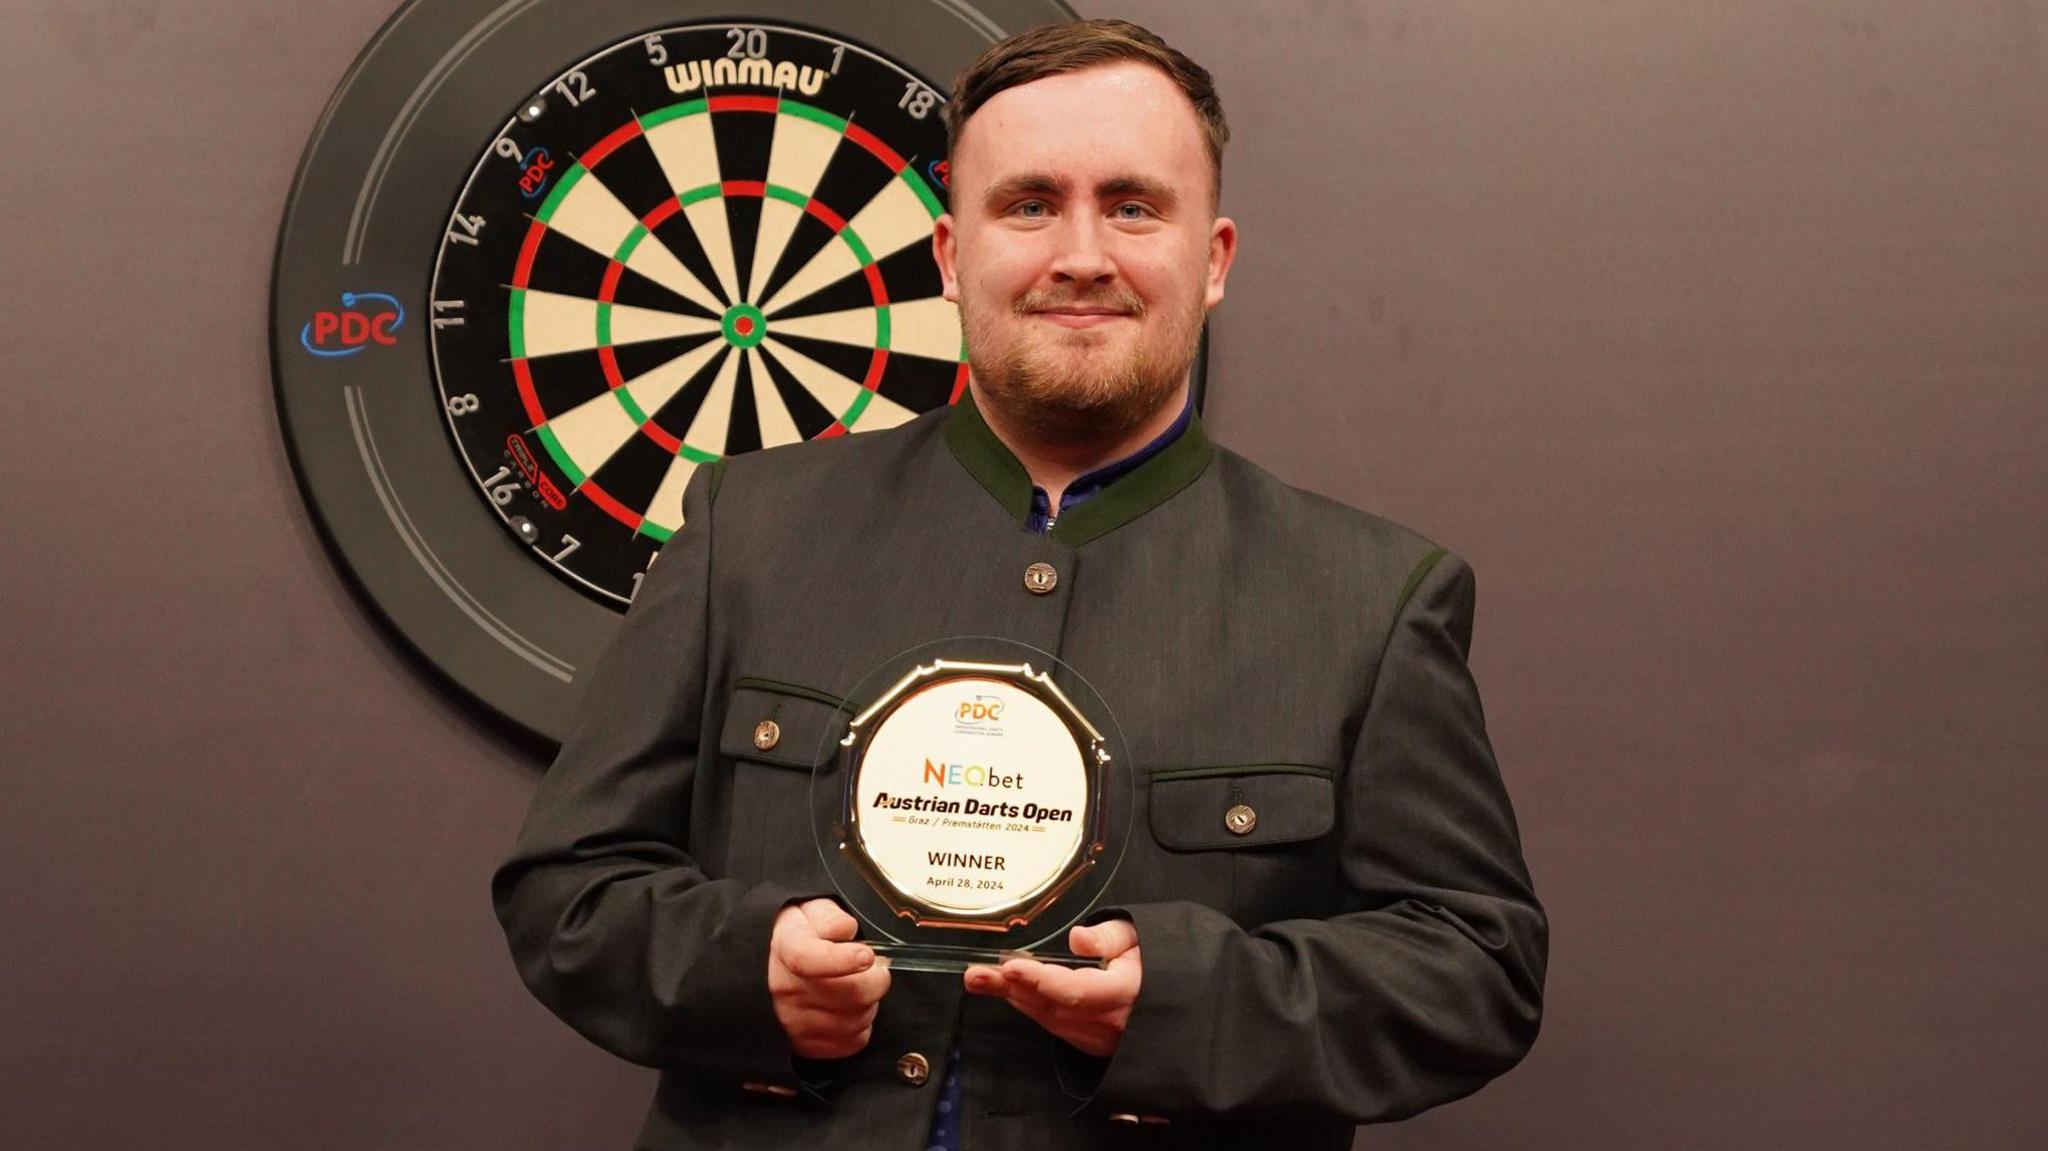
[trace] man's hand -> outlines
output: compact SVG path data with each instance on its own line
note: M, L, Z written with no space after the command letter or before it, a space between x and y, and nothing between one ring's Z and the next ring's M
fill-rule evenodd
M852 941L858 930L856 920L831 899L819 898L781 909L771 932L768 979L774 1010L797 1056L812 1059L834 1059L852 1056L867 1046L879 1003L891 984L886 960L879 961L870 947Z
M1127 920L1109 920L1092 926L1072 928L1068 942L1074 955L1104 958L1106 968L1069 968L1026 959L1009 959L998 968L983 966L970 967L964 977L967 992L1004 999L1050 1033L1087 1054L1106 1058L1116 1051L1141 984L1142 965L1135 926Z

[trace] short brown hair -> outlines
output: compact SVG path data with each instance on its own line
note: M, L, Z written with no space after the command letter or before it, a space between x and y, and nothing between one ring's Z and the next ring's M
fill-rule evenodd
M1169 77L1191 101L1202 125L1216 196L1220 200L1223 149L1229 138L1229 129L1210 73L1146 28L1122 19L1087 19L1032 28L994 44L958 75L945 108L949 155L955 151L966 121L988 100L1004 90L1050 76L1074 72L1097 65L1129 60L1151 65Z

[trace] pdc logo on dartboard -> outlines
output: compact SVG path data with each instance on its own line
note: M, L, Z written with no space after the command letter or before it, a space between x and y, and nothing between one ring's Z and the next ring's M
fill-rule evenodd
M340 297L341 308L320 310L301 327L301 345L314 356L332 359L357 355L374 345L395 346L398 342L396 334L405 322L405 311L395 296L377 292L343 292Z

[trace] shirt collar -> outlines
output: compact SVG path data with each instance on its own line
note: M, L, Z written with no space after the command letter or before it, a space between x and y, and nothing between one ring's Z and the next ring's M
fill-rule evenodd
M1069 485L1068 493L1082 494L1080 500L1070 499L1048 535L1055 541L1078 547L1139 517L1185 488L1204 471L1215 451L1190 400L1175 423L1150 443L1130 455L1096 469ZM956 458L1022 527L1030 523L1036 490L1022 464L989 427L968 388L947 418L946 439Z
M1042 534L1057 524L1057 518L1071 513L1113 482L1135 470L1146 461L1163 450L1186 430L1192 418L1193 394L1189 388L1180 413L1168 428L1136 451L1093 470L1071 481L1063 491L1060 508L1056 512L1051 508L1049 495L1041 488L1033 486L1031 511L1026 523L1028 530Z

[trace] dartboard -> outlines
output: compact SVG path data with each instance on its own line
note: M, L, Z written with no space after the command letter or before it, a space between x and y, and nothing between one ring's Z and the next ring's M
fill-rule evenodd
M747 1L744 13L691 0L412 0L390 18L345 76L303 155L281 228L272 297L273 358L281 423L303 492L340 568L405 647L487 710L547 739L565 735L593 664L662 544L682 526L682 491L695 469L728 454L891 427L957 399L968 379L958 313L943 297L929 242L948 190L942 110L947 82L993 40L1073 13L1054 0L880 0L843 4Z

